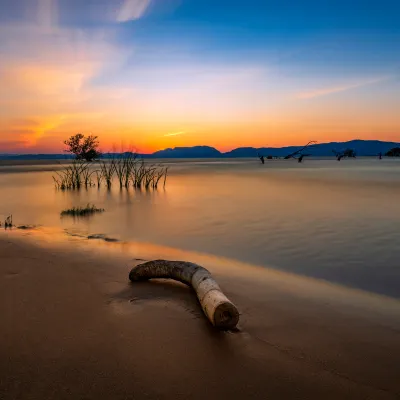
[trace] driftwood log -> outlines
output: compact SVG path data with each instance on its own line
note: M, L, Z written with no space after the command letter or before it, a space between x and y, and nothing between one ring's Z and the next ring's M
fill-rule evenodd
M239 312L235 306L223 293L217 283L212 277L210 272L206 269L193 263L180 261L155 260L141 264L133 268L129 275L129 279L133 282L158 278L171 279L179 281L193 288L197 295L198 299L205 314L210 321L216 328L225 330L235 328L239 320Z

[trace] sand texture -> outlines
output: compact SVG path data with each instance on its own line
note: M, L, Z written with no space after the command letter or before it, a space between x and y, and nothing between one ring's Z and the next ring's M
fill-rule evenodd
M253 272L212 269L213 274L226 294L238 307L242 313L238 332L220 332L215 330L204 316L193 292L183 284L164 280L130 284L128 275L134 263L130 255L99 254L91 244L78 246L71 242L61 247L49 246L32 238L28 240L19 234L1 232L0 239L0 400L33 399L270 399L397 399L400 395L399 363L400 357L400 343L399 302L386 298L371 299L364 293L354 293L340 288L275 277L266 270Z

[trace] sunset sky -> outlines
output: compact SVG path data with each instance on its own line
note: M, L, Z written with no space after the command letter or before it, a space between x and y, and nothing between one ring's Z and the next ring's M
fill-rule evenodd
M349 140L355 138L400 141L400 5L398 1L380 0L291 0L84 0L0 0L0 153L51 153L63 151L62 141L76 132L99 135L102 150L133 147L143 152L178 146L211 145L223 151L242 146L278 146L304 143L314 139L320 142Z

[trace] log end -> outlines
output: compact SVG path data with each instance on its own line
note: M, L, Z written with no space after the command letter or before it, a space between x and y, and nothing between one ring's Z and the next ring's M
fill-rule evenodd
M239 321L239 313L236 307L231 302L227 301L219 304L215 309L213 317L213 322L215 327L222 330L227 330L234 329L237 325Z

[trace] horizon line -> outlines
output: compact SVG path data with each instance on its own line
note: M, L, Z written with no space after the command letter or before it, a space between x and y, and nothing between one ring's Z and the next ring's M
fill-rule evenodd
M129 151L124 151L122 150L118 152L114 151L105 151L101 154L118 154L129 153L129 152L147 156L148 155L152 155L158 152L163 151L170 149L180 149L185 148L189 149L199 147L206 147L214 149L223 154L229 153L235 150L249 148L253 148L256 150L265 149L263 148L274 149L282 149L292 147L300 147L304 146L304 143L298 144L270 147L272 146L263 146L259 147L249 146L245 146L235 147L229 150L223 151L220 150L216 147L208 145L203 144L190 146L182 146L168 147L151 152ZM62 152L25 152L2 152L0 149L0 156L11 156L42 155L46 156L57 155L62 155L66 158L70 158L72 156L70 154ZM327 144L342 144L346 143L359 141L364 142L376 142L398 144L400 145L400 141L388 141L376 139L362 139L357 138L344 141L333 141L317 143L310 145L310 147Z

